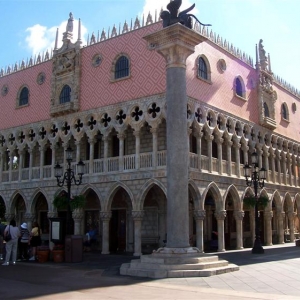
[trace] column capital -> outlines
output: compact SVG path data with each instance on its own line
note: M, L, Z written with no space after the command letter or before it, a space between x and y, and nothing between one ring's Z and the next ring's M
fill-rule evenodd
M204 210L195 210L194 213L194 219L197 220L204 220L206 216L206 211Z
M84 217L84 211L81 207L80 209L74 209L72 212L72 216L75 222L76 220L78 221L82 220Z
M57 217L57 212L53 212L49 211L47 213L48 220L49 218L53 218Z
M195 46L208 39L195 31L191 30L184 26L178 23L176 23L161 30L146 36L144 38L148 43L148 49L154 49L164 57L166 61L167 68L174 67L186 67L186 60L188 56L195 52Z
M35 219L35 215L31 213L25 213L24 215L24 219L28 222L29 221L33 222Z
M132 217L134 221L141 221L143 219L144 215L144 211L132 211Z
M215 214L214 214L217 220L225 220L226 216L226 210L222 210L222 211L215 212Z
M293 220L297 214L295 213L297 212L288 212L288 218L289 220Z
M241 210L239 211L234 211L234 216L236 221L240 221L243 220L245 213L245 212Z
M7 222L11 221L11 220L15 219L15 214L9 213L5 213L5 218Z
M100 217L102 221L108 221L110 220L112 215L111 211L101 211L100 213Z
M273 211L266 211L268 212L264 212L264 218L267 220L271 220L273 217Z
M126 137L125 133L120 133L118 134L117 135L118 139L120 140L124 140Z

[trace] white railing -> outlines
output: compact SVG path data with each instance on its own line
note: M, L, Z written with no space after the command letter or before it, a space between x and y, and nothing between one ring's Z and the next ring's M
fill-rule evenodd
M218 172L219 171L218 168L218 159L216 158L212 158L212 171L214 172Z
M226 160L222 160L222 170L223 174L227 174L228 172L228 164Z
M236 163L235 162L231 162L231 174L237 176L236 167Z
M209 169L209 158L207 156L203 156L202 154L201 159L201 164L202 170L204 170L208 171Z
M158 151L157 154L157 165L158 167L165 166L166 166L166 150L162 150L164 151Z
M40 177L40 167L33 167L32 170L32 179L39 179Z
M134 170L136 167L136 162L135 164L136 156L135 154L132 155L128 155L124 156L124 170Z
M43 169L43 178L51 178L51 172L52 166L50 165L46 165L48 166L44 166Z
M198 154L190 153L189 154L189 162L190 162L189 164L190 168L198 169L199 168L198 159Z
M22 180L29 180L29 168L25 168L23 169L22 170Z
M113 158L109 158L107 159L108 163L108 172L112 172L119 171L119 157L111 157Z
M94 160L93 169L93 173L103 173L104 171L104 159L96 159Z
M148 153L141 153L140 156L140 168L150 168L152 167L152 163L153 159L152 152Z
M12 170L12 181L18 181L19 179L19 170Z
M2 182L9 182L9 171L3 171L2 176Z

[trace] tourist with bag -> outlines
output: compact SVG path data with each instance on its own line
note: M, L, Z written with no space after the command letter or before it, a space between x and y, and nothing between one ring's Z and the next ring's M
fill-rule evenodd
M23 223L21 226L21 236L19 246L20 244L20 259L23 260L27 260L28 258L28 247L30 234L27 228L27 223Z
M41 235L42 233L38 223L34 221L33 226L30 236L30 243L32 250L32 257L28 260L33 261L37 260L36 259L36 251L38 246L41 246Z
M5 262L1 265L9 265L10 257L12 253L12 262L14 266L16 263L17 253L18 243L18 239L20 236L20 232L18 227L16 227L16 222L15 220L11 220L9 225L5 228L4 233L4 239L6 242L6 255Z

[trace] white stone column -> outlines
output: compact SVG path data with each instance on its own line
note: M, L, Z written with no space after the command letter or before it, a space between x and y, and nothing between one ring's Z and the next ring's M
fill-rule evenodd
M201 151L201 139L203 135L203 133L199 131L197 133L196 131L195 137L196 135L197 145L198 163L198 168L201 173L202 168Z
M248 153L249 147L244 145L242 147L244 159L244 164L251 164L251 161L248 161Z
M101 211L100 213L100 217L102 221L102 231L103 229L102 236L102 250L101 254L109 254L109 224L111 217L112 214L111 211Z
M196 251L189 246L189 216L188 193L188 157L189 151L187 139L187 103L186 80L186 61L187 57L194 53L196 44L197 46L206 39L195 31L189 29L179 24L175 24L153 33L144 37L147 41L149 46L154 45L157 52L165 58L166 66L166 96L167 114L166 118L167 128L167 236L167 249L164 248L163 253L173 253L177 251Z
M236 249L243 249L243 225L242 227L244 215L244 211L235 211L234 214L235 219L236 223Z
M227 172L228 176L231 176L232 174L232 167L231 152L231 148L233 144L233 143L234 142L226 140L228 141L226 141L227 151Z
M140 131L136 130L138 131L135 130L133 133L135 137L135 169L139 169L140 167Z
M89 145L89 174L93 174L94 157L94 150L95 140L94 138L90 138L88 139Z
M283 221L285 217L285 212L279 211L277 212L278 228L278 240L279 244L284 244L284 234Z
M287 163L289 178L289 185L292 186L292 161L290 153L287 158Z
M31 213L25 213L24 215L24 219L27 224L29 232L31 231L33 222L35 221L35 215Z
M269 158L269 154L266 148L264 151L264 165L263 165L266 170L267 170L266 175L266 181L268 182L270 181L269 174L269 161L268 156Z
M117 136L119 140L119 171L121 171L121 173L124 169L124 146L125 134L121 133L120 132Z
M32 174L33 160L33 149L29 148L28 150L30 158L29 156L29 179L31 182L32 178Z
M212 135L207 135L205 138L207 142L208 154L208 170L211 174L212 170L212 141L214 138L214 136Z
M200 251L202 254L204 251L204 239L203 224L203 220L204 220L206 215L206 211L204 210L198 210L194 211L194 216L196 223L196 245L197 247Z
M75 141L76 149L76 162L78 163L81 159L80 150L81 142L80 140L76 141L78 140Z
M40 180L44 179L43 178L43 170L45 158L45 147L44 145L40 145L39 149L40 153Z
M281 184L281 168L280 159L280 155L276 155L277 164L278 170L278 183Z
M283 162L283 181L284 185L287 185L287 171L286 166L287 162L286 153L285 155L284 151L282 151L281 156L281 158Z
M72 215L74 222L74 235L84 235L83 228L81 228L82 221L84 217L84 211L81 207L81 209L76 209L72 211Z
M298 187L297 180L296 164L296 156L294 155L292 155L292 172L294 175L294 179L293 183L295 187Z
M266 246L271 246L272 244L272 224L273 212L271 211L265 211L264 214L265 225L266 231Z
M217 220L218 230L218 252L224 252L225 250L225 242L224 225L224 221L226 217L226 212L224 209L223 211L215 212L215 216Z
M19 168L18 181L21 182L22 180L22 173L23 167L24 153L24 149L19 149Z
M272 182L275 183L276 183L275 163L276 155L272 152L273 153L270 153L271 158L271 162L272 178Z
M10 159L9 168L9 182L13 181L12 180L12 176L13 162L14 154L14 150L10 150L9 153L9 161Z
M106 135L103 136L104 146L104 173L107 173L108 171L108 143L109 137Z
M154 127L150 129L151 134L152 132L153 145L153 149L152 154L153 152L152 163L152 167L155 169L157 166L157 159L158 143L158 138L157 133L158 129L155 127Z
M290 241L293 242L295 241L295 232L294 232L295 230L294 221L296 214L295 212L289 212L288 215L289 224L290 234Z
M140 256L142 255L141 248L141 230L142 220L144 215L144 211L132 211L132 216L134 223L134 251L133 256Z
M51 162L52 162L51 165L51 177L54 178L55 178L55 168L54 170L56 163L56 151L57 147L56 144L51 144L52 155Z
M218 157L218 172L221 176L223 174L223 170L222 157L222 145L224 140L222 138L218 138L216 141L217 145Z
M4 162L3 164L4 160L3 162L4 158L4 150L5 149L1 148L0 153L0 184L2 181L3 176L3 172Z
M237 145L235 142L234 146L235 150L236 164L236 175L239 179L241 176L240 161L240 152L241 144L237 143Z

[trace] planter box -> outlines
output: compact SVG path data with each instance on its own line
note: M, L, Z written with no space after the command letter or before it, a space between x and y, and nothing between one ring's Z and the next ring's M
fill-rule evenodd
M64 250L52 250L52 256L53 262L59 263L64 261Z
M48 250L37 250L37 258L38 262L43 263L48 261L49 259L49 255L50 251Z

